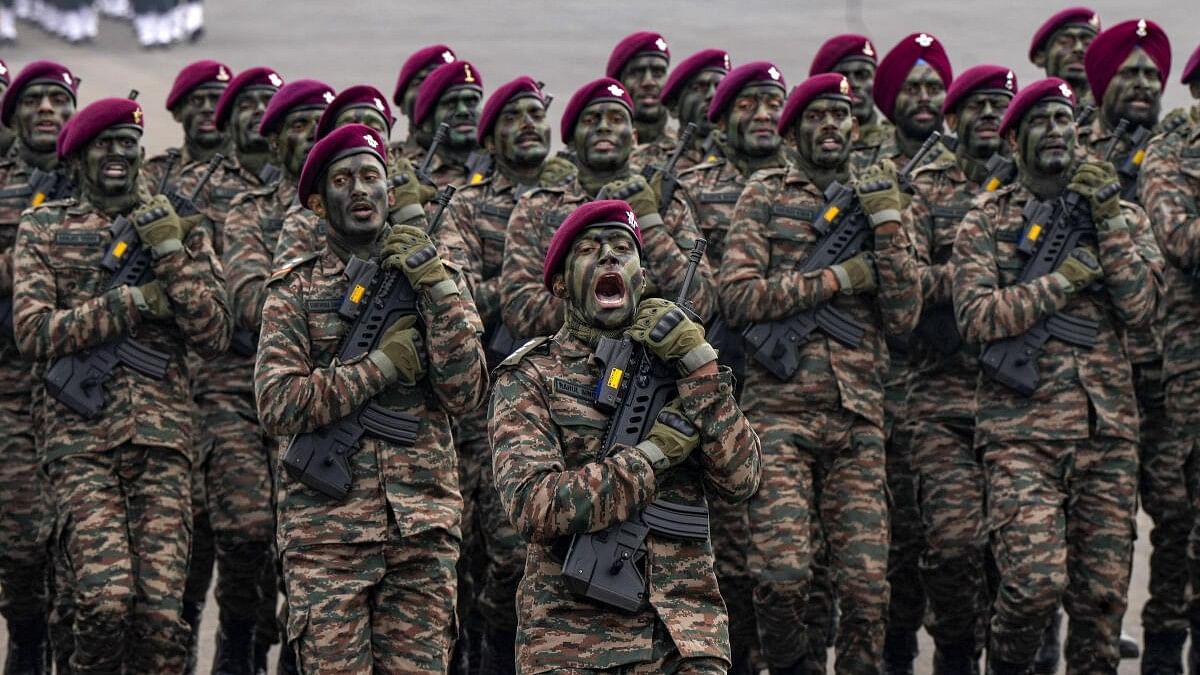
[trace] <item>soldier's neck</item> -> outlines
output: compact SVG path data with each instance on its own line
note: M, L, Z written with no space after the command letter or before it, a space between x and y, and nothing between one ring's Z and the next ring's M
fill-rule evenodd
M834 181L845 184L849 179L849 166L848 161L836 167L829 168L816 166L800 155L796 155L798 165L812 183L824 192Z
M977 183L982 183L987 176L988 172L986 165L986 159L980 159L967 154L966 150L960 143L960 150L956 155L956 161L958 165L970 181Z
M1072 173L1070 168L1064 171L1052 174L1042 173L1024 165L1020 157L1017 157L1019 178L1022 185L1035 195L1038 199L1043 201L1057 198L1066 188Z
M858 120L860 128L875 124L877 122L879 114L875 107L872 105L868 114L863 118L859 118Z
M251 173L256 175L260 175L263 169L269 162L269 151L257 152L246 152L238 151L237 158L242 167Z
M467 159L470 155L472 148L463 149L453 149L443 144L437 148L437 156L443 163L451 165L465 165Z
M217 146L207 148L197 145L191 138L185 138L185 144L189 159L193 161L208 162L218 151L227 157L230 156L229 143L224 142Z
M26 164L44 171L50 171L54 169L58 166L58 161L56 152L52 150L45 152L34 150L18 139L18 155Z
M581 163L578 168L577 178L580 184L588 195L594 198L603 186L612 181L628 177L631 173L627 163L615 171L596 171L586 165Z
M127 213L139 204L139 197L136 189L119 195L108 195L100 194L85 183L81 191L81 198L88 204L108 217L112 218L118 215Z
M532 186L538 183L539 174L542 166L541 164L533 167L521 167L510 164L504 158L499 155L495 155L496 170L510 181L517 185Z
M565 324L569 334L594 348L598 343L599 338L604 337L618 338L624 331L626 327L607 329L596 326L590 323L590 317L586 316L583 310L568 302L566 311Z
M898 149L904 157L914 157L920 149L922 145L928 137L920 138L914 138L907 136L898 126L895 131L895 137Z
M372 258L376 251L375 241L376 237L357 239L352 240L342 237L333 227L327 227L327 240L329 247L340 260L347 262L353 256L365 260Z
M783 166L783 159L781 151L765 156L752 156L736 152L727 152L727 156L731 162L743 177L747 177L759 170Z
M667 118L665 114L660 120L650 123L634 121L634 126L637 133L637 140L638 144L642 144L651 143L658 140L662 136L666 126Z

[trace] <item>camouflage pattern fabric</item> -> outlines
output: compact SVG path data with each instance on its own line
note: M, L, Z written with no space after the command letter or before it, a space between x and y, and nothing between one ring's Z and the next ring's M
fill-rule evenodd
M455 161L449 161L439 154L432 160L429 170L435 187L440 190L448 185L460 186L466 184L469 178L465 164ZM399 156L409 161L414 168L419 167L427 154L427 150L418 144L406 142L400 146L393 146L389 150L389 157L396 156L395 148L400 147Z
M719 269L734 207L745 186L750 179L750 175L739 170L733 162L724 158L711 161L696 165L680 173L680 187L685 191L696 212L698 226L707 242L706 254L711 265Z
M277 236L277 242L273 252L273 264L275 268L286 265L311 253L318 252L324 248L327 223L306 207L293 201L290 205L286 205Z
M877 112L874 122L859 127L859 137L854 144L852 151L861 153L882 145L890 138L894 138L895 128L893 124Z
M675 130L664 128L661 134L652 142L638 144L633 149L629 158L629 165L634 173L644 174L645 169L655 170L663 167L678 147L678 136ZM676 174L699 163L703 160L702 154L693 148L689 148L684 151L676 165Z
M266 282L276 268L273 261L286 211L295 200L296 186L286 179L270 186L246 191L234 199L224 224L225 248L223 258L227 272L229 294L233 309L236 329L246 331L257 336L260 330L262 311L267 295Z
M669 634L681 661L729 664L728 624L713 568L713 555L710 543L648 535L646 542L647 605L635 613L626 613L571 595L551 549L561 537L600 530L627 519L655 498L696 505L706 496L738 503L753 493L759 484L760 454L758 439L734 402L728 368L711 375L689 375L677 381L682 408L699 429L702 441L695 458L658 476L641 451L619 444L601 461L596 461L609 417L592 406L591 393L601 372L589 346L563 329L535 349L529 344L498 368L489 417L496 485L507 514L530 547L519 592L518 673L607 671L642 672L663 657L655 645L660 630ZM675 672L713 672L680 666L668 667Z

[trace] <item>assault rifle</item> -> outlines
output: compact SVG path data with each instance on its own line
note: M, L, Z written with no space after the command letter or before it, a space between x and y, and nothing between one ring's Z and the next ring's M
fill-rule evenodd
M563 560L562 573L569 589L578 595L631 612L637 611L646 601L647 582L640 567L646 553L645 539L651 533L672 538L702 541L709 537L708 504L692 505L671 503L661 499L656 499L629 519L601 531L573 535ZM676 372L627 335L619 339L602 337L597 345L596 358L605 366L596 390L595 407L611 414L599 458L603 459L616 445L634 445L645 439L663 407L677 396ZM695 312L686 298L707 243L700 238L689 255L689 262L677 304L695 320Z
M836 341L850 348L860 347L867 327L832 306L832 302L824 302L783 319L750 324L742 332L754 359L781 381L789 381L799 368L801 351L816 330L820 330ZM854 188L834 181L825 191L826 202L812 226L821 237L812 253L797 265L797 271L804 273L814 272L848 260L866 248L868 240L873 234L873 227L867 215L862 209ZM907 189L910 175L939 141L941 135L934 131L899 173L900 189Z
M670 208L674 194L678 187L678 175L675 168L683 154L689 147L694 136L698 131L698 126L690 121L679 136L677 146L664 165L647 176L648 180L656 174L661 175L661 188L660 201L658 210L660 215L665 215Z
M1116 168L1124 186L1120 198L1130 201L1137 201L1137 180L1148 149L1149 142L1155 134L1152 130L1139 126L1129 135L1131 150L1129 154ZM1184 124L1188 118L1184 116L1177 116L1164 125L1159 133L1170 134Z
M450 126L446 123L442 123L438 127L424 156L415 171L416 175L421 182L427 185L435 185L431 171L433 162L440 145L445 142L450 130Z
M75 192L75 185L67 176L62 167L50 170L34 169L30 175L30 184L32 191L30 206L36 207L46 202L71 197Z
M421 424L421 418L367 401L347 416L313 431L296 434L291 440L283 458L284 467L291 478L328 497L340 501L346 498L354 480L349 459L359 450L363 435L370 435L396 445L410 446L415 443ZM417 293L401 269L383 269L376 263L352 257L345 272L350 281L338 312L340 317L353 323L341 343L337 357L340 363L361 357L376 348L384 333L402 317L415 316L421 327ZM439 208L426 232L432 233L438 225L455 191L455 187L447 186L437 197Z
M145 376L158 380L165 378L170 355L145 345L126 334L96 346L60 358L51 365L45 377L47 393L86 419L94 419L108 402L102 385L108 381L117 365L123 365ZM100 264L111 273L106 289L128 286L138 286L148 283L154 278L152 251L142 243L133 222L121 215L111 223L112 241ZM179 217L197 214L194 200L223 157L218 153L212 159L190 195L167 194L167 198Z

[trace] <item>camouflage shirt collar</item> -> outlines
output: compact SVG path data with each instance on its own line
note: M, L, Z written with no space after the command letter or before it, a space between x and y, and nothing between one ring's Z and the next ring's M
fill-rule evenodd
M319 260L318 269L319 273L325 277L336 277L343 276L347 266L330 246L326 245L322 254Z
M553 341L557 344L561 355L570 358L584 358L591 360L594 356L592 348L587 343L571 334L565 323L553 336Z

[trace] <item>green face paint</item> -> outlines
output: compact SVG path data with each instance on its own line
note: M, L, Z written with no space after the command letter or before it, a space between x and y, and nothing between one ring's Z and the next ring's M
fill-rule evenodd
M315 141L315 134L317 123L324 109L310 109L290 111L284 118L281 128L275 137L275 164L280 165L291 179L298 179L305 160Z
M627 230L614 227L599 227L586 230L577 236L564 261L563 279L568 293L568 301L577 316L589 325L604 329L622 327L632 322L644 285L644 275L635 239Z
M1085 24L1068 24L1055 31L1046 44L1043 51L1045 62L1044 66L1047 76L1057 77L1066 81L1078 92L1088 91L1088 85L1084 62L1084 57L1088 47L1098 33L1094 28Z
M136 183L141 164L141 151L140 140L142 133L139 129L128 127L113 127L102 132L87 145L77 157L81 165L82 187L85 198L103 211L111 213L117 211L132 198L136 198Z
M572 140L574 148L581 163L595 172L613 172L625 166L632 151L633 143L633 127L630 113L624 105L610 101L601 101L587 106L581 113L575 126Z
M874 111L873 87L876 71L876 66L870 59L853 57L840 60L833 68L833 72L842 74L851 85L852 111L861 124L873 119Z
M804 109L793 128L795 133L797 152L811 166L826 170L838 169L846 165L852 146L851 139L855 121L850 104L844 101L831 98L817 98Z
M445 147L452 151L469 151L477 146L476 133L482 99L481 91L477 87L469 86L456 86L449 89L440 97L432 115L425 121L425 130L431 140L435 130L443 123L450 125L450 130L446 137Z
M523 96L507 102L501 111L492 130L492 138L495 145L495 152L501 162L519 171L535 169L541 165L549 153L550 143L550 127L546 117L546 109L541 100L534 96Z
M775 154L782 142L777 130L778 122L786 101L786 92L779 86L768 84L751 84L740 90L729 107L726 129L727 143L734 152L749 157L765 157Z
M946 90L942 79L930 65L921 63L911 69L897 95L894 108L894 121L899 131L909 138L924 140L934 131L942 129L943 118L941 110L944 103Z
M357 106L342 110L335 119L334 127L339 127L355 123L365 125L375 130L385 139L389 137L389 125L383 114L378 109L368 106Z
M239 155L256 154L263 154L269 151L268 141L259 133L259 126L268 104L275 92L275 88L259 87L252 87L239 92L234 102L234 108L230 121L235 147Z
M1134 125L1151 128L1158 122L1161 110L1162 85L1159 77L1160 73L1157 67L1141 47L1134 49L1122 64L1110 82L1105 92L1101 105L1107 127L1113 129L1118 125L1121 119L1127 119Z
M718 85L725 75L724 71L712 69L706 69L695 75L678 96L676 107L681 129L689 123L695 123L698 128L698 138L703 139L711 132L713 124L708 121L706 115L709 105Z
M35 83L24 88L20 93L17 103L14 119L19 139L24 146L35 153L53 153L58 136L66 122L75 113L75 103L69 91L62 86L46 83Z
M1028 168L1034 176L1058 176L1069 170L1072 165L1076 139L1076 129L1071 105L1061 101L1047 100L1039 103L1029 110L1022 120L1017 133L1017 145L1022 165Z
M186 143L199 148L211 150L220 147L225 141L225 137L215 126L215 108L225 85L203 85L193 90L176 108L173 112L174 119L183 126Z
M388 210L388 187L385 168L378 158L368 153L360 152L338 160L328 167L322 180L321 196L326 210L325 218L329 226L329 236L351 251L362 244L373 241L386 222Z
M968 95L956 109L955 132L960 140L960 149L967 155L978 160L986 160L1000 150L1002 143L998 131L1001 120L1012 99L1011 95L998 92L979 91Z

